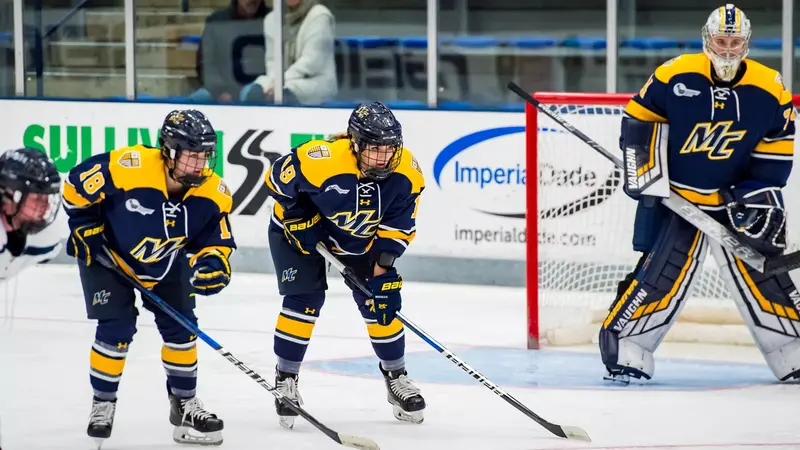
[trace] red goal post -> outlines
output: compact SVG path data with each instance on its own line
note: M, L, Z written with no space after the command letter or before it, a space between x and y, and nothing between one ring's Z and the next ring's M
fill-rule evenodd
M595 342L602 320L615 296L617 284L635 265L638 255L630 249L635 202L628 200L621 188L621 176L615 175L613 165L531 105L526 105L526 167L538 169L526 171L526 209L538 214L527 214L526 282L527 286L527 348L532 349L548 346L587 344ZM666 340L693 342L752 345L750 338L713 265L713 259L709 256L694 282L694 292ZM618 151L619 122L625 106L634 94L568 93L541 92L533 94L543 105L557 112L578 129L611 151ZM800 170L795 170L786 187L800 194ZM794 209L800 213L800 198L791 197L786 203L790 218ZM795 107L800 106L800 94L794 97ZM789 236L791 246L797 246Z

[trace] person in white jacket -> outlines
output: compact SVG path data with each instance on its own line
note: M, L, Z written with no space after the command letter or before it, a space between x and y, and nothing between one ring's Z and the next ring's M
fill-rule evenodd
M283 27L285 36L283 53L284 61L284 103L317 104L334 99L338 90L334 52L335 28L335 18L329 9L317 0L285 0L287 5ZM281 66L277 63L273 50L277 36L279 18L272 11L265 17L264 24L266 51L266 74L257 78L255 82L263 91L267 102L272 102L274 85L274 73Z

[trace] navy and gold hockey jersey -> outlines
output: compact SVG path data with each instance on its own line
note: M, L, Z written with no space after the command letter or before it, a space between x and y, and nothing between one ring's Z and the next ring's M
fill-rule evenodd
M794 150L795 116L791 94L785 88L778 72L750 59L743 60L744 69L729 83L713 82L711 62L704 53L679 56L661 65L628 104L625 112L636 119L651 122L665 122L669 124L668 147L668 167L672 190L706 210L720 210L725 208L719 191L746 180L759 182L771 187L784 187L791 170Z
M333 141L316 140L308 142L296 148L273 163L265 178L270 194L276 199L270 226L282 229L282 221L285 211L295 208L307 208L304 203L309 201L325 217L324 226L330 240L329 246L334 253L345 255L359 255L368 252L384 252L401 256L415 236L417 210L421 193L424 188L424 177L416 160L408 150L403 149L400 163L396 170L386 179L379 181L363 178L358 168L356 158L350 147L350 139L340 139Z
M71 170L64 185L63 198L71 229L90 223L104 223L104 233L108 246L123 269L139 279L147 287L152 287L167 274L177 258L191 255L195 259L210 252L218 252L227 260L236 247L228 218L232 205L231 193L221 178L215 173L201 186L190 189L181 197L170 197L167 191L165 163L159 150L138 145L93 156Z

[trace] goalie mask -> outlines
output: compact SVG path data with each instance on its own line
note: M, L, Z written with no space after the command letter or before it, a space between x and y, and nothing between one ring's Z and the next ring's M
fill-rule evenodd
M731 81L735 76L742 62L746 57L749 51L749 43L751 35L751 28L750 23L743 11L732 4L727 4L712 12L702 30L703 46L704 52L710 59L716 75L721 81Z
M351 143L351 149L355 153L359 169L365 176L377 180L383 180L390 176L399 165L402 153L402 127L388 107L380 102L374 102L367 104L361 104L351 114L348 125L348 133Z

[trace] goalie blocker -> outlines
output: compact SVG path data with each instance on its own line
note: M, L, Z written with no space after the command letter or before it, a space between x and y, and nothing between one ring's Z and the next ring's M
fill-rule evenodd
M634 234L634 243L643 254L636 267L618 286L617 295L601 328L599 339L602 358L607 370L607 379L626 381L630 377L651 379L655 370L653 354L679 315L691 293L693 279L701 267L709 246L732 298L774 375L781 381L800 377L800 295L788 273L767 276L753 269L660 203L647 200L669 195L670 184L667 171L666 144L668 129L666 124L648 123L625 117L620 145L624 152L626 176L625 191L630 196L640 200ZM726 206L706 211L717 221L728 224L740 237L766 255L780 255L785 248L785 215L780 189L748 181L721 192Z

